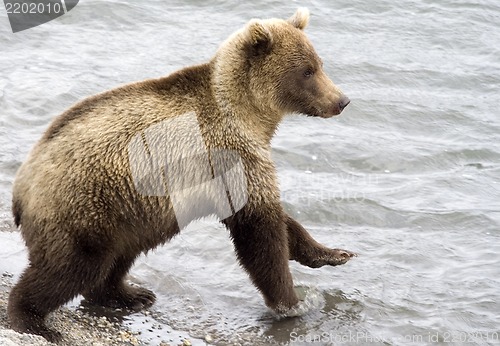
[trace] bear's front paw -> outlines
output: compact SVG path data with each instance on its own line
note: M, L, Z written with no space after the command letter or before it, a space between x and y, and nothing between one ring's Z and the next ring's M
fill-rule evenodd
M323 254L312 260L309 266L313 268L318 268L327 265L335 266L344 264L352 258L357 256L357 254L347 250L339 249L327 249Z
M313 288L305 287L299 286L301 287L295 287L294 289L299 299L298 303L297 303L291 307L287 308L284 306L277 306L274 310L275 316L279 319L283 318L296 317L302 316L306 314L312 310L319 309L323 300L321 292Z

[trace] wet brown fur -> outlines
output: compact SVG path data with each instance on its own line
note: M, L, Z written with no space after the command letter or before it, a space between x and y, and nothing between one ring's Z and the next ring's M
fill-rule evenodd
M353 254L346 251L326 248L313 240L305 229L282 210L275 168L270 155L270 141L285 112L298 112L318 116L330 116L341 111L339 103L344 96L323 73L319 59L302 31L309 17L304 11L298 11L288 22L276 19L252 22L228 39L209 63L183 69L167 77L127 85L89 98L77 104L54 120L17 174L13 192L13 212L16 225L20 225L29 253L29 265L10 294L8 313L12 328L18 331L39 334L51 341L60 340L60 334L46 326L44 320L48 314L80 293L90 302L106 306L139 309L151 305L156 297L149 290L129 286L123 279L138 255L169 240L180 231L169 196L143 196L135 190L128 161L127 146L132 138L160 121L191 112L195 114L206 146L210 149L220 148L237 152L242 160L246 176L248 201L243 208L222 221L230 230L239 260L263 295L268 306L283 314L298 303L288 265L289 258L311 267L344 264ZM301 81L304 69L310 67L316 71L309 81Z

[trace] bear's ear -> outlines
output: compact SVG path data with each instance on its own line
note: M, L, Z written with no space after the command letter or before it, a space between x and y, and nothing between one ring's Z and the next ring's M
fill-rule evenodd
M253 20L248 24L247 31L247 37L248 47L252 55L255 56L266 54L270 51L273 44L273 38L271 32L261 23L257 20Z
M310 13L308 9L304 7L300 7L302 8L298 8L294 15L287 20L290 24L299 29L302 30L307 26L309 21L310 15Z

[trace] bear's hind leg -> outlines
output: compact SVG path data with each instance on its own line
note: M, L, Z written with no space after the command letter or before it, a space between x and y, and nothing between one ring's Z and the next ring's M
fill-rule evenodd
M326 247L315 241L301 225L290 216L286 215L285 222L287 227L288 233L289 248L290 254L290 259L297 261L303 265L313 268L317 268L326 265L334 266L344 264L353 257L357 256L355 253L341 249L331 249Z
M27 333L39 335L51 342L57 342L62 338L60 333L47 327L44 321L47 314L63 303L60 295L52 295L52 289L51 285L40 280L40 272L31 266L25 270L19 281L10 292L8 306L8 315L11 328L16 331L22 333Z
M151 291L147 289L139 287L135 287L125 282L125 277L135 260L135 256L119 256L115 261L107 278L96 286L84 292L83 295L88 302L92 304L113 308L124 308L137 311L150 306L155 302L156 298L155 294Z
M43 243L37 244L32 243L29 247L29 256L30 264L10 293L8 305L8 315L12 329L24 333L31 333L43 336L47 340L56 342L61 339L61 334L48 328L44 321L47 315L83 292L86 287L96 282L102 282L107 275L113 259L108 252L94 251L89 247L83 247L90 251L82 252L81 242L76 241L73 243L62 241L52 243L45 247Z
M72 280L72 276L68 276L68 273L63 270L59 271L60 268L52 268L52 270L45 270L37 267L32 263L25 271L18 282L10 292L8 306L8 315L11 328L21 333L29 333L39 335L52 342L58 342L62 338L60 333L47 327L44 321L46 316L53 311L76 296L81 288L79 284L80 280Z

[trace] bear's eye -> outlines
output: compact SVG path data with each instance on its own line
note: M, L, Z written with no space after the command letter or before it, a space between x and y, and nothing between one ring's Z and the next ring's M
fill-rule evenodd
M306 69L303 73L304 77L308 78L314 75L314 70L311 68Z

